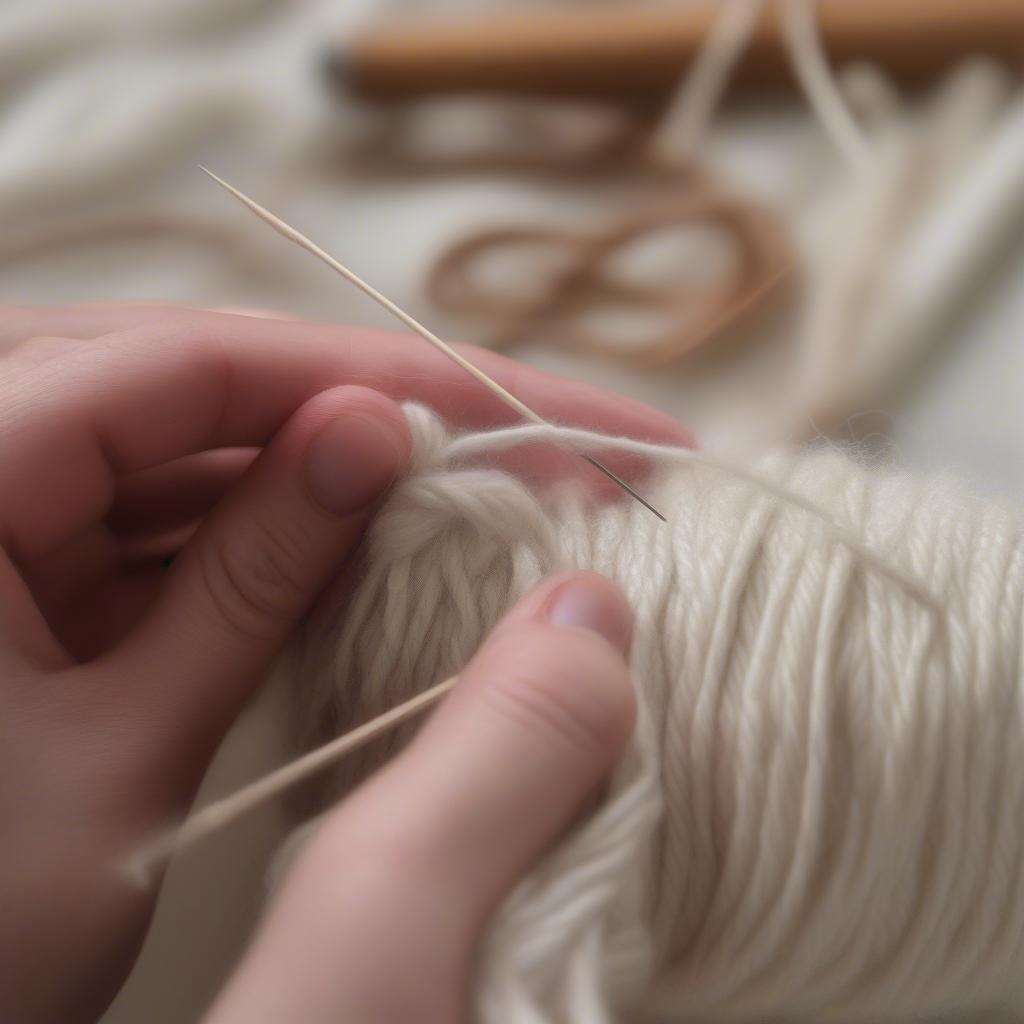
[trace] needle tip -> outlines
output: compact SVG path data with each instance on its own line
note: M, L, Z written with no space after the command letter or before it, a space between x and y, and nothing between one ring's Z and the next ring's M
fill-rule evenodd
M596 458L586 454L580 453L585 460L620 487L623 491L631 496L660 520L667 523L666 517L624 480Z
M197 167L210 178L218 184L230 192L237 194L236 190L226 181L214 172L202 164L197 164Z

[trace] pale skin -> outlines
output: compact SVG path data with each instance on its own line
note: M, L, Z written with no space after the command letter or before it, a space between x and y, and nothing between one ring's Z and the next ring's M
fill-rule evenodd
M419 339L391 333L264 317L141 305L42 309L0 308L0 821L0 1019L26 1023L95 1021L123 983L149 924L154 894L133 889L113 868L156 827L187 809L212 754L290 633L327 583L342 575L376 505L408 463L410 440L397 400L418 399L461 427L508 423L514 414ZM505 894L581 814L631 735L634 702L626 663L632 616L619 590L595 574L571 573L546 581L514 608L460 675L457 687L404 752L332 811L296 863L239 966L206 1017L206 1024L362 1021L457 1021L466 1017L472 965L487 921ZM611 432L685 444L689 439L672 420L640 405L467 348L468 356L545 417ZM505 466L528 477L575 477L602 500L625 500L578 458L549 448L507 456ZM608 465L629 476L638 466L607 454Z

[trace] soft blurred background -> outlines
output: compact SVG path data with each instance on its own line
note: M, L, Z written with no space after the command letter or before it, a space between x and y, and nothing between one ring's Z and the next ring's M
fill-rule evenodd
M1024 89L1024 5L1017 0L730 0L649 4L631 0L461 0L6 0L0 17L0 304L157 300L204 307L282 310L307 317L392 326L385 313L245 212L196 168L204 163L297 226L435 331L636 396L676 415L707 445L744 449L784 440L852 441L912 466L968 473L983 487L1016 492L1024 483ZM196 851L173 869L143 961L106 1022L194 1020L216 990L259 910L266 862L280 829L272 808ZM201 800L245 781L279 759L280 694L269 691L229 742Z

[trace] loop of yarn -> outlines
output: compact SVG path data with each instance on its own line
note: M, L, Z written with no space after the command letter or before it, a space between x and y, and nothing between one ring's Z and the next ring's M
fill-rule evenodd
M397 485L370 532L362 576L351 592L329 595L295 651L306 741L338 733L461 669L504 610L544 575L573 566L601 571L622 585L637 615L632 664L640 707L635 737L599 808L543 861L506 902L490 929L477 976L477 1012L483 1022L915 1019L969 1009L1024 1006L1024 653L1024 519L1011 509L973 497L952 480L867 468L832 450L776 453L761 460L757 473L826 513L826 518L713 466L680 464L670 449L649 488L668 525L626 500L595 508L580 500L545 500L508 473L472 464L469 455L507 444L509 430L454 439L431 412L407 408L416 449L411 474ZM940 598L939 612L866 562L836 531L846 526L883 562ZM388 752L382 747L340 770L331 793L348 788ZM606 438L606 446L653 451L630 442Z

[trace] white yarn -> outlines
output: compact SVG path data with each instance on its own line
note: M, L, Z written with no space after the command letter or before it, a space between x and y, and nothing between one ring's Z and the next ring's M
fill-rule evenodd
M364 574L347 602L329 597L302 641L296 678L307 728L333 733L403 700L462 667L504 609L544 575L566 567L591 567L619 581L638 620L632 662L640 707L635 738L600 807L519 886L493 923L478 973L478 1017L485 1022L907 1019L993 1005L1024 1007L1024 709L1021 702L1024 524L1015 512L970 497L951 481L869 470L834 452L775 453L755 471L857 534L863 547L846 542L827 519L712 465L681 464L674 451L605 438L602 445L658 456L665 473L647 489L671 520L666 526L628 500L593 508L567 497L539 498L507 473L473 464L476 456L534 435L520 428L453 439L431 412L408 408L416 445L413 472L396 487L369 534ZM943 601L941 614L901 584L914 578ZM369 768L366 760L334 781L342 790ZM887 576L864 564L864 549L892 568ZM572 432L572 443L591 446L595 438Z
M805 435L808 428L832 430L851 413L876 403L925 351L944 336L943 330L1024 210L1021 168L1023 103L1006 104L1009 87L1004 71L992 62L974 59L952 70L922 112L906 110L885 78L869 67L851 68L842 81L864 123L870 157L836 180L804 221L801 242L807 275L807 297L801 312L795 392L781 416L790 422L781 433Z

